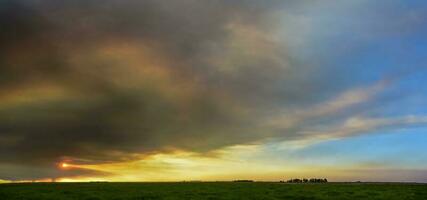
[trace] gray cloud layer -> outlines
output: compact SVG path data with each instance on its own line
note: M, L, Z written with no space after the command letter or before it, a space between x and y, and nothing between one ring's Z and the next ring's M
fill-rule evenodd
M54 169L62 159L71 159L75 162L91 163L117 161L132 158L127 153L140 153L164 150L170 148L184 148L190 150L201 151L257 139L246 127L252 120L245 104L250 101L233 94L239 92L247 98L256 98L252 93L263 93L262 88L276 77L268 71L255 71L258 66L253 66L242 74L233 72L225 77L212 65L218 58L211 59L237 37L245 37L245 33L235 36L232 29L240 30L239 25L249 26L248 34L268 21L267 10L273 9L274 3L237 2L217 1L213 2L187 1L160 2L154 1L2 1L0 14L2 29L0 38L2 45L0 51L2 102L0 110L0 162L9 164L9 170L2 170L1 178L11 179L40 178L28 174L22 165L47 168L43 176L52 177L64 175ZM242 59L235 55L228 62ZM280 68L279 62L268 68ZM266 33L272 27L264 26Z

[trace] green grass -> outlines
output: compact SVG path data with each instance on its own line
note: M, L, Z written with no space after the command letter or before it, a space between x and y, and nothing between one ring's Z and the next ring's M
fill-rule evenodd
M211 183L44 183L0 184L0 199L9 200L72 200L76 199L83 200L130 199L135 200L158 199L205 199L209 200L220 199L268 199L311 200L334 199L338 200L371 199L398 200L408 200L412 199L417 200L427 199L427 184L351 184L337 183L319 184L300 184L266 183L259 182L249 183L213 182Z

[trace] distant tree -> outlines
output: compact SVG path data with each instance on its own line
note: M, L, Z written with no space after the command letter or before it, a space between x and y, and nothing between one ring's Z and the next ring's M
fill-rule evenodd
M291 179L287 180L286 183L326 183L328 182L326 178L321 179L317 178L309 178L311 179L303 178L304 179L294 178L296 179ZM281 182L285 182L285 181L279 181Z

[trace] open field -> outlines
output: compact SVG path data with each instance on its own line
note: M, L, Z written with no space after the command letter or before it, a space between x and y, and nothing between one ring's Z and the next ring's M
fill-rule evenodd
M256 182L252 183L215 182L207 183L193 183L188 183L39 183L5 184L0 184L0 199L9 200L13 200L17 199L24 200L70 200L79 199L83 200L126 199L138 200L151 199L290 199L295 200L302 199L307 200L338 199L342 200L349 199L376 199L393 200L412 199L416 200L427 199L427 184L391 184L339 183L317 184L293 184Z

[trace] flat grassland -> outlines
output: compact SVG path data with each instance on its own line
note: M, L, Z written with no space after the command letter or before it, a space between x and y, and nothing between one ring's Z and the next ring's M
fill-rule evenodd
M371 183L367 184L363 183L338 183L316 184L294 184L263 182L244 183L224 182L178 182L176 183L29 183L7 184L0 184L0 200L72 200L76 199L83 200L113 200L125 199L134 200L157 199L207 199L211 200L218 199L263 199L316 200L330 199L337 200L371 199L398 200L420 200L427 199L427 184Z

